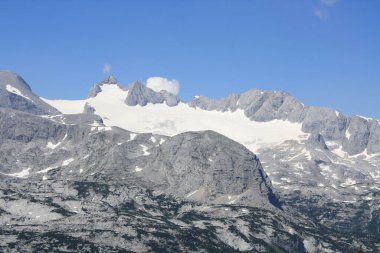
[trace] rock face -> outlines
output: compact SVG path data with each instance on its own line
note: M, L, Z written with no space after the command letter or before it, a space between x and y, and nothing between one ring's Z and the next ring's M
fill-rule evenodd
M0 107L9 108L40 115L55 114L59 113L57 110L46 103L33 93L30 87L20 76L13 72L9 71L0 71Z
M206 131L204 132L191 132L180 134L169 139L153 152L142 171L142 175L152 181L158 180L159 185L164 185L163 189L168 192L178 196L193 199L204 202L235 203L250 203L259 206L265 206L269 207L268 202L280 208L279 202L275 195L272 193L271 184L262 167L257 157L243 146L213 131Z
M164 91L156 92L137 81L136 81L128 87L128 95L125 101L126 104L132 106L138 105L143 106L147 105L149 103L156 104L160 104L165 102L169 106L176 106L180 101L180 99L176 96L168 92Z
M285 92L263 91L253 89L242 94L233 94L226 98L215 100L200 96L195 97L188 105L206 110L229 111L243 110L246 116L254 121L286 120L292 122L302 123L302 130L307 133L320 133L326 141L339 141L343 146L343 150L347 152L351 155L362 153L366 149L369 154L380 153L380 139L379 135L380 121L356 116L351 118L337 112L329 108L321 107L306 106L296 100L296 99ZM350 134L346 133L350 130ZM351 138L346 137L351 136Z
M145 134L139 134L132 141L130 132L116 128L104 127L100 118L95 115L84 114L80 115L69 115L52 118L43 118L20 112L6 109L0 109L0 130L1 148L0 161L2 161L0 172L9 175L14 175L21 172L27 173L25 177L40 177L49 172L40 172L49 168L65 178L76 177L86 177L97 174L118 180L123 176L140 181L142 186L153 189L159 189L176 196L206 202L225 203L229 202L250 204L255 206L280 207L278 199L272 192L270 181L263 170L257 157L243 146L213 131L185 133L170 138L157 135ZM70 175L70 171L82 172ZM87 156L85 160L81 158Z
M328 150L328 148L326 144L322 135L318 133L314 133L310 135L306 144L312 148L319 148L323 150Z
M102 91L100 85L96 84L94 85L93 85L88 94L88 98L95 97L96 97L97 94Z

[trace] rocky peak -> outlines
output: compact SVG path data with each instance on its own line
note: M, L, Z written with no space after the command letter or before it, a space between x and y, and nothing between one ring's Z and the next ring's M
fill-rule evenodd
M6 89L7 84L8 85L12 85L13 87L18 89L22 91L26 90L31 92L31 88L30 87L23 78L16 73L12 71L6 71L0 71L0 88Z
M59 113L56 109L47 104L37 96L33 92L30 87L21 76L14 72L10 71L0 71L0 107L13 109L34 114L55 114Z
M109 76L104 79L98 84L94 84L91 88L88 94L88 98L96 97L98 93L100 93L102 90L101 86L104 85L112 84L117 85L122 89L125 89L119 85L117 79L113 76Z
M128 86L128 95L125 102L128 105L132 106L139 105L144 106L150 103L155 104L159 104L165 102L169 106L173 106L177 105L180 101L178 97L168 92L164 91L156 92L151 89L147 87L139 81L135 81L135 82Z
M116 84L118 83L116 78L115 77L110 75L111 76L106 77L101 83L102 84Z

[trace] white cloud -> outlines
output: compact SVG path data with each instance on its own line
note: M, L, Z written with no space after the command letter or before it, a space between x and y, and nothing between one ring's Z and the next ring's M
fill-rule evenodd
M326 20L328 17L328 12L326 10L318 9L314 11L314 15L321 19L322 20Z
M110 74L111 70L111 65L109 63L105 63L103 67L103 70L102 70L104 74Z
M180 85L178 81L174 79L169 80L169 79L161 77L151 77L147 79L146 86L151 89L157 92L164 90L176 95L178 94L180 89Z
M324 21L328 19L329 15L329 8L330 8L338 3L341 0L319 0L319 6L314 10L313 14L321 20Z

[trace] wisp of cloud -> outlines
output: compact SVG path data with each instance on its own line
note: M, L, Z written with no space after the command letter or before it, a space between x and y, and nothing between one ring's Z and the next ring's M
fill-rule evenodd
M103 67L103 70L102 70L104 74L110 74L111 70L111 65L109 63L105 63Z
M173 94L176 95L178 94L180 89L180 85L178 81L174 79L169 80L169 79L161 77L151 77L147 79L146 86L151 89L157 92L164 90Z

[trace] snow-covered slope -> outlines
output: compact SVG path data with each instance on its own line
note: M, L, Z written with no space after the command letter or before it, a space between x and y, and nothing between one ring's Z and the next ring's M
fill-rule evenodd
M376 151L379 132L376 127L377 121L373 120L369 121L359 117L348 118L332 109L305 106L284 92L259 91L255 89L241 95L233 94L226 99L212 100L202 97L187 104L172 96L169 104L166 96L154 92L137 82L124 89L113 77L111 82L106 80L94 86L89 98L75 101L43 99L44 101L65 114L72 114L90 112L101 116L105 126L115 126L138 133L152 133L170 136L189 131L214 130L242 144L259 156L275 187L282 192L292 192L304 189L308 193L324 194L330 198L345 201L354 201L360 193L369 196L380 187L380 178L377 171L380 166L380 154ZM319 137L315 140L311 137L315 135Z
M82 113L86 104L95 109L95 113L102 117L106 126L117 126L134 132L143 133L151 133L171 136L188 131L193 131L212 130L220 133L244 145L254 152L260 147L277 144L281 143L286 140L299 140L307 138L308 134L306 134L301 130L302 124L281 120L274 120L266 122L261 122L253 121L247 118L242 110L230 111L223 112L219 111L210 111L192 107L185 103L181 102L176 106L169 106L165 103L130 106L125 103L129 91L122 89L117 84L104 84L100 86L102 91L98 93L95 97L91 97L85 100L70 101L60 100L52 100L44 99L44 101L66 114L71 114Z

